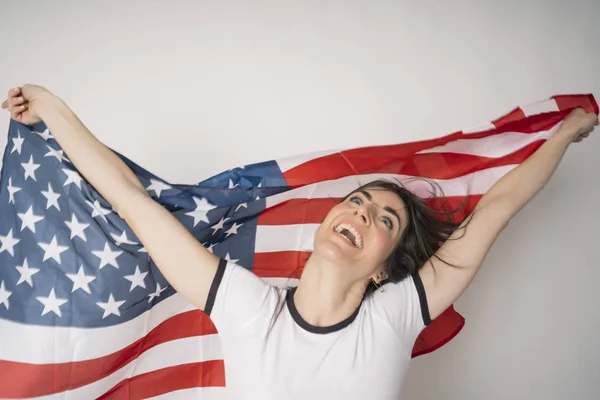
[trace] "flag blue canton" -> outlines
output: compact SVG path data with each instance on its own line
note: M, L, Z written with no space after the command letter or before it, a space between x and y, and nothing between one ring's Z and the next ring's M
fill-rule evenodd
M168 283L133 232L112 207L77 171L43 123L27 126L11 120L0 180L0 318L29 324L82 327L98 327L118 324L136 317L173 294L174 290ZM276 161L263 162L223 172L196 185L170 184L113 150L133 171L151 196L168 210L203 244L215 254L251 269L253 264L258 215L265 209L265 196L290 190Z

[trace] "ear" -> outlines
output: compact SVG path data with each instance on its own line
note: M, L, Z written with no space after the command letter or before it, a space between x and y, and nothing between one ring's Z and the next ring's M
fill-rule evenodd
M380 268L372 277L373 280L378 284L380 283L388 277L387 273L385 272L383 268Z

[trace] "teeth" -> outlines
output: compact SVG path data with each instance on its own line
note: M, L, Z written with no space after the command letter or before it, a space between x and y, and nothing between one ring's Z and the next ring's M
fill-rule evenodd
M342 230L346 229L351 232L354 236L354 240L353 244L358 248L362 248L362 237L361 237L359 232L351 225L346 223L342 223L335 227L335 231L340 234ZM349 239L344 236L348 241Z

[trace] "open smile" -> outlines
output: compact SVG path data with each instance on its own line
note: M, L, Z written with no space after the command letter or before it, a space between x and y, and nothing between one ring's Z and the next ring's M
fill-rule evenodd
M362 237L360 233L357 228L352 225L348 223L340 223L334 227L334 231L346 240L356 248L362 249L363 243Z

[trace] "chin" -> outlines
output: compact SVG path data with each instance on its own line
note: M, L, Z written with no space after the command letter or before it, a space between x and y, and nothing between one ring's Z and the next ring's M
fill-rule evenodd
M314 251L319 259L327 260L333 263L346 264L351 264L356 262L356 257L357 255L356 250L346 245L345 243L341 243L337 240L328 239L324 240L320 240L315 243Z

